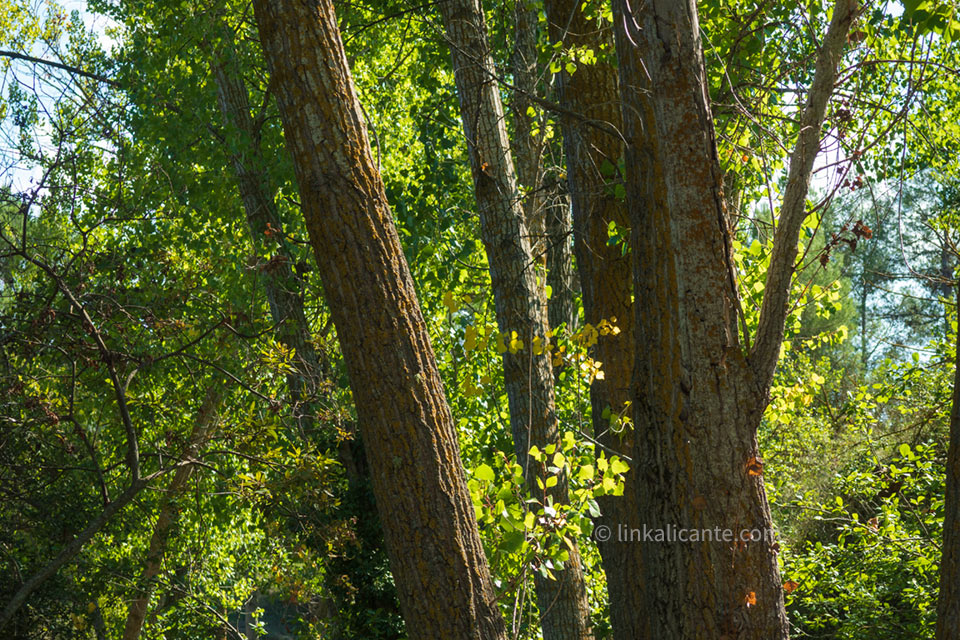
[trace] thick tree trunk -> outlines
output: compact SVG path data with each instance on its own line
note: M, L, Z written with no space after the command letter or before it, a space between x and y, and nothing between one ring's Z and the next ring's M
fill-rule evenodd
M734 272L729 219L726 213L694 0L651 1L630 12L626 2L616 4L621 86L635 92L624 96L623 114L628 141L627 190L634 230L636 437L634 461L639 478L637 500L640 519L650 531L680 532L683 537L644 546L645 604L649 637L661 639L726 638L769 640L788 636L769 508L766 499L756 436L772 377L782 338L787 296L793 271L812 159L819 147L819 134L854 8L849 0L839 0L819 55L813 85L801 118L801 130L781 213L756 345L747 360L739 342L738 325L740 304Z
M139 592L130 604L122 638L124 640L137 640L140 636L155 586L155 579L159 575L168 546L169 539L177 514L177 500L185 488L194 470L194 464L187 464L177 468L167 487L166 492L161 500L157 519L150 541L145 565L139 581ZM211 386L207 393L196 418L192 434L181 458L185 462L195 459L203 445L209 438L216 426L216 412L220 399L220 390Z
M503 354L504 375L517 460L526 470L534 468L527 464L528 447L559 444L550 353L544 349L538 356L532 347L535 338L546 342L549 328L543 286L537 286L533 257L517 187L517 180L504 123L504 114L487 39L484 17L478 0L450 0L439 5L451 51L462 120L471 166L480 220L481 234L488 258L499 329L508 341L514 332L525 346L514 354L509 350ZM556 581L536 574L535 582L544 640L592 637L586 593L579 551L574 544L564 570L555 572ZM567 479L563 477L549 492L557 504L568 503ZM527 484L537 493L536 472L527 473Z
M561 118L576 251L586 322L596 325L602 320L615 323L621 333L600 336L592 356L603 364L604 378L595 380L590 388L594 435L602 445L629 459L634 454L632 429L617 429L605 415L632 414L628 409L633 362L633 322L630 257L618 245L608 245L608 229L611 222L625 231L631 225L625 203L615 197L612 185L622 179L617 168L624 152L623 141L611 132L622 129L616 71L609 63L602 62L592 65L580 65L572 75L562 70L559 82L559 100L562 107L583 119L568 115ZM618 531L641 527L636 506L636 474L632 469L626 475L624 496L604 496L600 502L602 515L596 524L613 533L608 540L598 540L608 587L611 620L616 640L635 640L646 636L642 625L642 544L621 540ZM586 18L580 0L545 0L551 42L562 42L565 49L588 46L599 54L602 45L611 45L611 33L598 30L597 23ZM610 125L602 129L596 123Z
M946 470L945 510L943 530L942 553L940 564L940 583L935 636L936 640L960 640L960 337L958 337L955 364L956 368L955 373L950 422L950 431ZM957 286L957 302L960 309L960 282Z
M255 0L255 14L294 165L307 227L351 381L376 497L407 632L411 639L504 639L504 622L497 606L460 458L455 429L412 281L375 163L330 0L308 0L304 2Z

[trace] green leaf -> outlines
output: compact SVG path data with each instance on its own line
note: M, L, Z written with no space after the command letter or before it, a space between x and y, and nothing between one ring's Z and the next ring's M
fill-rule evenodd
M475 469L474 475L477 479L490 482L494 480L495 476L493 469L489 465L485 464L481 464Z

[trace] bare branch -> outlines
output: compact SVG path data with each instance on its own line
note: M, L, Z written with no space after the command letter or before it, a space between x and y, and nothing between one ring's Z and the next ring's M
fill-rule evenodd
M0 57L4 57L61 69L78 76L89 78L108 85L118 87L120 83L103 75L88 71L59 62L40 58L17 52L4 50L0 50Z

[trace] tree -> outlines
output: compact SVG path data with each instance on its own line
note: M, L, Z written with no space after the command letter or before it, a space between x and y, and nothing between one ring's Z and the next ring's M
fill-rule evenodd
M307 227L350 377L373 477L373 485L408 634L412 638L504 638L504 626L496 605L460 458L453 421L445 398L423 319L370 147L330 0L311 2L255 2L255 12L300 190Z
M500 334L505 342L502 359L516 459L523 468L531 491L548 479L529 464L528 453L532 446L542 450L559 444L551 356L548 350L549 328L543 287L538 284L529 233L517 186L517 178L504 120L504 113L487 38L484 15L479 0L451 0L440 5L447 39L450 45L464 135L466 139L480 221L480 233L487 254ZM545 640L591 636L585 586L578 545L571 541L568 559L554 579L539 571L535 578L538 605ZM560 477L548 493L556 504L569 504L567 477ZM524 163L540 164L527 158Z
M800 126L780 213L757 333L753 345L738 329L742 315L731 244L731 223L725 204L695 2L649 2L631 11L630 4L616 3L615 24L618 31L618 51L621 87L635 89L625 100L622 112L627 140L627 196L633 231L635 311L635 424L634 470L637 475L639 518L651 529L728 530L734 540L699 544L650 544L644 554L645 609L652 638L718 637L787 638L788 631L772 529L756 435L781 347L800 228L807 215L806 199L827 105L833 90L838 66L857 8L855 1L839 0L818 54L814 78L800 116ZM745 540L743 530L761 533Z
M937 620L935 634L936 640L955 640L960 637L960 336L958 336L956 346L954 381L949 426L949 439L946 464L946 479L942 550L940 565L940 586L937 605ZM956 285L958 309L960 309L960 282Z
M601 363L605 375L591 382L591 395L593 434L602 447L620 454L628 459L633 455L633 435L628 425L631 399L629 383L633 368L633 319L630 257L621 243L610 242L610 238L628 230L630 223L626 203L615 187L622 182L619 172L623 150L616 68L612 65L612 38L599 17L586 14L585 4L576 0L546 0L545 5L551 42L562 43L562 52L592 51L597 60L591 64L564 64L558 79L558 98L565 113L560 115L572 212L576 254L586 322L596 326L605 321L616 326L620 332L598 336L593 358ZM598 543L607 580L614 637L625 640L645 637L643 624L637 624L643 607L636 577L642 575L642 545L612 537ZM642 526L636 506L636 472L626 473L624 496L605 496L600 499L601 515L597 523L616 532L620 526L636 529Z
M136 596L131 602L122 637L125 640L135 640L139 638L156 584L156 579L160 573L169 540L179 509L177 502L186 488L194 469L194 460L216 427L217 417L216 413L220 398L221 391L212 385L207 393L196 419L195 425L188 444L182 456L183 465L179 466L167 486L153 530L145 563L139 582L139 590Z
M573 332L577 318L577 312L574 302L574 278L571 252L569 202L560 191L560 182L547 177L546 159L551 145L543 122L538 122L534 99L543 97L541 74L537 63L539 47L538 11L532 0L518 0L514 6L515 26L514 48L509 60L515 89L511 96L510 107L514 129L510 144L515 160L518 184L523 190L522 203L531 249L531 257L537 263L546 266L546 283L551 293L547 297L548 319L551 331L566 325L567 332Z

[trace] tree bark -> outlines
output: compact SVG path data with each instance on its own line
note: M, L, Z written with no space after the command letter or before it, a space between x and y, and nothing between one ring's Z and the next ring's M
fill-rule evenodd
M839 0L819 54L781 214L765 296L766 317L749 358L744 355L738 332L740 307L725 203L694 0L653 0L631 9L619 1L615 17L622 88L632 88L634 95L624 95L623 116L628 139L627 190L633 229L635 308L635 469L638 474L637 499L640 518L651 531L711 532L712 541L652 543L644 548L645 605L649 638L678 639L702 637L766 640L789 637L769 510L766 498L756 436L782 340L787 296L796 257L798 221L802 223L809 176L838 63L855 8L852 0Z
M552 295L547 299L549 327L554 330L565 324L567 335L572 334L577 328L578 314L574 299L577 286L572 260L573 255L571 238L572 230L569 201L565 194L560 193L560 189L556 187L550 190L549 201L546 206L545 217L547 283Z
M449 0L439 5L452 55L462 121L470 159L482 237L489 263L499 329L507 342L515 332L525 346L514 354L508 349L503 355L504 376L517 461L523 466L531 491L537 492L537 473L526 461L530 445L540 448L559 443L550 353L545 349L537 355L532 347L536 338L546 343L549 329L543 286L537 286L533 256L517 186L517 178L504 124L504 114L487 37L485 21L479 0ZM535 573L535 584L544 640L592 637L585 586L578 548L574 544L563 570L555 571L555 581ZM561 477L555 487L547 490L556 504L568 504L567 478Z
M287 383L298 422L304 432L311 432L315 420L314 409L308 400L314 397L323 377L318 356L313 343L300 292L300 282L294 271L294 259L283 233L282 226L275 204L275 190L271 184L261 149L258 129L251 115L248 91L240 71L235 53L228 46L227 50L213 53L210 66L217 90L218 102L223 117L234 175L243 206L248 230L253 248L258 254L265 250L272 250L272 258L261 267L264 288L279 342L295 351L295 370L287 375Z
M955 361L955 372L950 421L950 431L946 469L945 511L944 516L942 550L940 565L940 579L935 636L936 640L960 640L960 337L958 337ZM960 308L960 283L956 284L958 308Z
M409 638L500 639L505 637L504 623L497 606L463 470L453 422L412 281L386 199L382 180L372 159L368 137L330 0L280 1L255 0L254 7L262 43L295 168L306 224L349 374L372 475L372 482Z
M178 467L167 487L166 493L161 500L157 519L150 541L145 565L139 581L139 592L130 604L122 638L124 640L137 640L140 636L155 586L155 580L161 571L169 540L177 515L177 499L185 489L194 469L194 464L185 464ZM216 412L220 399L220 390L211 386L208 390L197 416L189 442L180 459L184 462L189 462L195 459L203 445L210 437L216 426Z
M623 140L604 129L588 125L588 121L607 123L614 132L622 129L616 70L602 58L601 46L611 46L610 31L603 31L583 13L583 4L577 0L545 0L551 42L563 42L563 48L591 47L602 60L593 65L579 65L573 74L561 70L558 85L560 106L585 118L561 117L577 261L586 322L596 325L602 320L615 323L621 334L600 336L592 356L603 364L604 378L595 380L591 386L592 421L595 438L604 446L629 459L633 454L633 435L630 429L617 430L605 416L628 411L633 360L633 323L630 255L626 255L621 246L608 244L608 229L611 222L625 231L630 225L626 204L615 196L612 186L622 179L617 168L624 153ZM634 640L645 637L642 623L642 544L626 542L613 535L607 540L598 540L608 588L611 622L616 640ZM605 496L599 501L602 514L597 523L615 534L623 527L634 529L641 527L636 506L636 474L632 469L626 474L624 496Z

